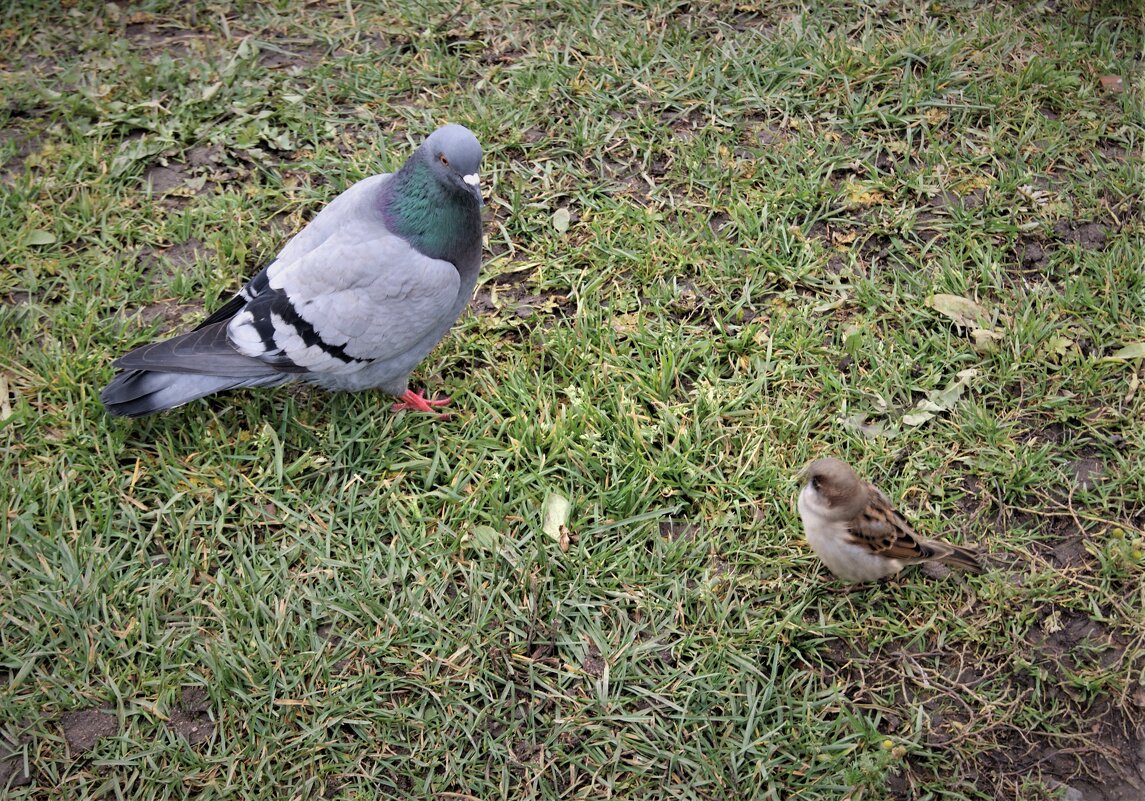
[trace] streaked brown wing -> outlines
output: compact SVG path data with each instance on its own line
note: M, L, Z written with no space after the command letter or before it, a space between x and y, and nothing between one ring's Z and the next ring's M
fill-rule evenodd
M895 510L888 497L874 485L868 484L869 502L851 526L850 532L855 542L869 548L871 552L889 558L910 562L926 560L938 555L929 543L919 538L905 518Z

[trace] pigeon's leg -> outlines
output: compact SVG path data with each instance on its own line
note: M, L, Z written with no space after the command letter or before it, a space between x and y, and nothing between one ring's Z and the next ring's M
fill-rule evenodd
M435 407L447 405L451 402L451 398L447 397L438 399L427 399L419 392L407 389L400 397L400 401L391 406L391 411L400 411L409 410L433 413ZM444 418L449 415L439 415Z

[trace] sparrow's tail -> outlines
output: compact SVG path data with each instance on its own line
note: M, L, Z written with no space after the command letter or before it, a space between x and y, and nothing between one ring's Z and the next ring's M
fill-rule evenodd
M984 568L975 550L960 546L945 544L949 549L949 553L941 557L940 561L949 566L975 573L984 573Z
M117 360L114 365L122 370L101 393L101 399L110 414L117 416L140 417L176 407L219 391L243 387L279 385L291 381L295 377L258 360L237 353L226 340L226 322L222 321L171 339L138 348Z

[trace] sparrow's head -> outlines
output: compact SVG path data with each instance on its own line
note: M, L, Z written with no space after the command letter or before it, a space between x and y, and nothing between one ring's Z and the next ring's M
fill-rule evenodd
M833 519L846 520L853 518L867 505L868 496L866 485L849 465L838 459L829 457L815 460L802 472L807 482L803 491L815 505L820 514Z

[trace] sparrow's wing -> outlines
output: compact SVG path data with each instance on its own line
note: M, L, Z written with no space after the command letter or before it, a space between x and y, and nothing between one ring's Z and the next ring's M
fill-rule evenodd
M942 543L923 539L917 535L904 517L895 510L889 498L875 486L868 484L869 502L851 525L850 532L854 541L880 556L905 562L916 562L946 558L953 548Z

